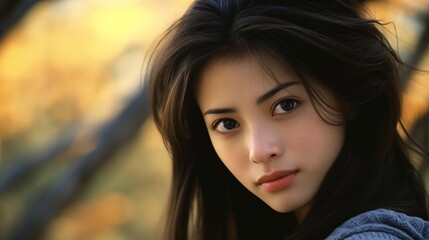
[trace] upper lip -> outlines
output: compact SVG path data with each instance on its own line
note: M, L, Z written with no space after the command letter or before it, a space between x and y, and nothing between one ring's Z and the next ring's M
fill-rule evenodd
M260 177L256 182L259 185L268 182L270 182L283 177L294 174L298 172L298 170L281 170L279 171L273 171Z

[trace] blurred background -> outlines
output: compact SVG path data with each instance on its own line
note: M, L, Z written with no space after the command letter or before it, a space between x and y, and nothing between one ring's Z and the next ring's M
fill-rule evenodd
M66 240L89 239L93 240L158 239L161 232L161 224L168 195L170 172L170 160L148 111L147 94L143 77L145 55L167 27L184 12L190 4L189 0L0 0L0 239L26 240L31 239ZM429 58L427 47L429 40L429 0L385 0L381 1L366 1L365 6L372 16L384 22L395 22L385 26L384 32L405 62L424 70L429 70ZM421 145L429 149L429 84L428 73L403 69L404 111L404 122L406 127ZM427 179L427 164L415 156L415 163Z

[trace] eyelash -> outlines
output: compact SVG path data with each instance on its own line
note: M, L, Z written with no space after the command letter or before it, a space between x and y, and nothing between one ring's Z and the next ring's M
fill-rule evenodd
M285 114L289 113L293 111L299 106L300 102L297 100L293 98L286 98L282 99L273 105L271 112L272 116L274 116L278 114ZM293 103L293 106L291 106L291 109L287 110L283 109L281 106L282 103L287 103L285 102L292 103ZM275 112L278 107L280 107L284 112L275 114Z
M224 133L228 132L233 131L233 129L225 131L219 131L219 128L218 130L219 125L226 122L226 121L230 121L234 122L234 129L239 126L239 123L233 119L229 118L221 118L223 119L219 119L215 121L212 125L212 130L216 132L217 133L223 134Z
M280 114L285 114L289 113L294 110L298 107L300 103L298 100L291 98L284 98L279 101L273 105L271 112L272 116L274 116ZM232 131L236 128L240 126L238 122L235 120L231 118L222 118L213 122L212 126L212 130L220 134L224 134ZM233 128L229 129L225 128L225 126L223 127L227 130L221 131L218 129L221 123L222 124L226 124L228 120L234 124ZM282 108L281 104L286 102L294 104L292 105L290 110L286 110ZM274 113L279 106L283 112L279 113Z

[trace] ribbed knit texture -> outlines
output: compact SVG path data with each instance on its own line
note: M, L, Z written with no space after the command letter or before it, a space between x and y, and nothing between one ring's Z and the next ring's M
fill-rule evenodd
M417 217L413 217L397 212L385 209L378 209L371 211L356 216L350 219L334 230L326 239L329 240L369 240L367 239L376 240L429 240L429 222Z

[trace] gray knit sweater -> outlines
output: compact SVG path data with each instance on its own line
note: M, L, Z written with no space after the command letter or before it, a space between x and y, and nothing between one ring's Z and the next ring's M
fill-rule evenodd
M420 240L429 239L429 222L417 217L413 217L393 211L385 209L379 209L371 211L356 216L350 219L334 230L326 239L329 240L361 240L365 239L378 240Z

